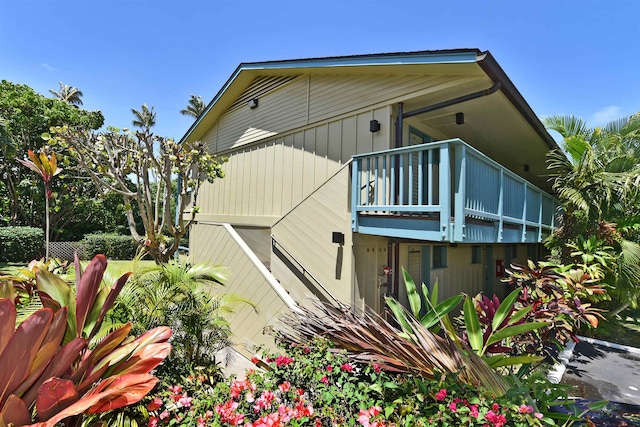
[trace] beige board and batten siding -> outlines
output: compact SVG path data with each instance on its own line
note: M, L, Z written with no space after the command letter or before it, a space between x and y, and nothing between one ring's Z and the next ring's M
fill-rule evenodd
M292 80L284 81L259 97L257 109L240 104L220 116L217 121L204 135L201 139L208 144L212 152L223 153L240 146L263 140L263 139L310 125L344 116L353 116L354 112L384 107L407 98L435 93L478 80L476 76L436 75L417 74L413 75L364 75L316 75L300 76Z
M328 301L334 298L344 303L349 303L352 298L352 266L351 217L349 209L349 196L350 166L345 164L334 176L289 212L272 227L272 233L278 244L278 248L283 248L296 259L290 260L299 273L304 269L310 289L301 289L299 280L291 270L276 254L272 254L271 269L274 274L297 302L302 303L308 297L317 296ZM345 239L344 246L332 242L332 232L343 232ZM312 279L317 279L321 286Z
M413 243L401 244L400 253L400 265L410 272L416 284L420 287L423 282L431 288L437 281L439 290L439 301L440 301L463 292L467 294L474 295L482 291L484 286L484 263L472 263L472 245L461 245L454 247L446 245L447 267L434 268L432 264L433 254L433 248L441 245L417 245ZM430 274L425 278L425 272L421 272L421 254L425 246L430 246ZM399 299L401 303L409 305L402 277L399 288ZM414 256L419 253L417 262L412 262L409 257Z
M378 313L382 313L385 306L384 295L391 291L384 285L387 281L387 276L384 275L384 268L388 263L388 238L378 236L359 234L355 233L354 237L353 250L355 266L354 291L354 298L353 305L363 310L366 305Z
M225 178L211 183L204 183L197 202L200 208L199 218L218 215L244 217L248 221L282 216L320 186L350 160L353 154L388 149L391 137L391 107L385 107L354 114L306 128L228 152L229 161L224 164ZM381 123L381 132L369 132L369 122L374 119Z
M191 232L190 247L194 263L206 263L223 266L228 272L228 279L222 288L212 290L216 293L229 293L246 299L255 304L256 309L246 304L240 304L237 311L229 317L234 342L240 345L235 348L246 356L252 356L252 346L263 345L272 349L276 348L271 336L263 333L264 326L275 326L279 316L296 305L250 250L229 224L218 224L196 223Z

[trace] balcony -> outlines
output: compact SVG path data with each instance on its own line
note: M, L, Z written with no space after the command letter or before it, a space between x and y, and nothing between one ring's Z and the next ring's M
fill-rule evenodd
M553 197L489 158L460 139L442 141L353 156L352 170L352 230L358 233L452 243L531 243L540 242L553 231L558 203Z

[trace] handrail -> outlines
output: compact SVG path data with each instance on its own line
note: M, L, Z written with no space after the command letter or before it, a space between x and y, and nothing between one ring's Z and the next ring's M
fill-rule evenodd
M298 264L299 267L302 271L303 275L310 277L331 299L338 304L340 304L340 302L314 275L308 271L300 261L296 258L276 239L274 235L271 235L272 245L273 247L279 246L281 250L285 252L288 257Z
M426 149L434 149L443 146L450 146L461 145L465 146L467 150L471 150L473 154L480 158L484 162L494 167L503 169L506 174L522 183L526 182L529 187L541 192L551 197L548 193L510 170L484 154L480 151L459 138L451 139L415 145L389 149L366 153L353 155L351 159L363 159L392 154L402 154L423 151Z
M501 241L504 224L520 226L524 242L528 227L538 230L538 242L543 232L554 228L553 212L558 203L551 195L497 162L459 138L454 139L402 147L354 155L352 173L352 230L358 232L363 228L365 233L373 234L382 232L390 236L409 236L408 228L426 239L461 241L465 238L465 229L472 232L491 233L467 222L467 217L497 222L496 241ZM429 216L432 221L424 228L404 222L391 222L384 218L389 216L406 217ZM490 179L485 185L484 178Z

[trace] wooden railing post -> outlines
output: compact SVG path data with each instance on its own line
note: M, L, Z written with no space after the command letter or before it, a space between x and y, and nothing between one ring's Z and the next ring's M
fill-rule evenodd
M358 232L358 216L357 207L360 203L361 194L360 187L361 189L360 169L360 162L358 158L353 158L352 165L352 182L351 199L352 227L352 231Z
M464 211L466 202L466 148L463 144L459 143L455 145L455 178L454 219L453 240L456 242L462 242L464 239L465 215Z
M441 145L440 151L439 168L439 194L440 216L440 228L442 241L450 240L451 239L449 230L451 222L451 181L449 151L449 144Z

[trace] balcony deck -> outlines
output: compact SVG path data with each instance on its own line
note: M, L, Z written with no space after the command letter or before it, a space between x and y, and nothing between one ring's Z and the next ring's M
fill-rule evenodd
M442 141L353 156L352 170L352 230L358 233L443 242L524 243L540 242L553 230L558 203L553 197L489 158L460 139Z

